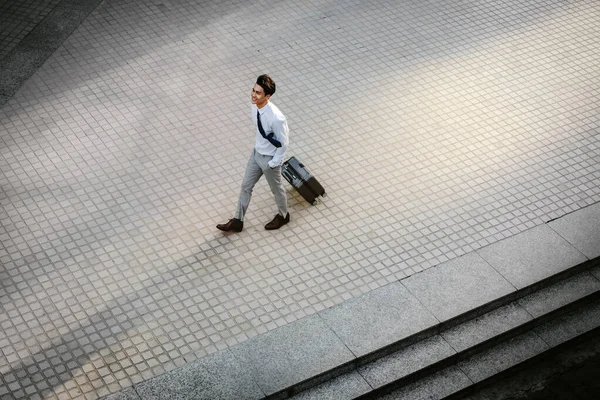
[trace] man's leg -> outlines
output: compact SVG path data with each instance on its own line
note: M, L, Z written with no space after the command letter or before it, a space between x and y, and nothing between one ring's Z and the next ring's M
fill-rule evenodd
M285 218L288 214L287 201L287 196L285 188L283 182L281 171L281 165L275 168L271 168L267 165L266 169L264 171L265 176L272 192L275 198L278 209L280 215Z
M239 220L243 221L248 206L250 202L253 189L255 185L263 174L261 167L256 161L255 156L257 153L253 150L248 162L243 180L242 181L240 193L236 212L234 217Z

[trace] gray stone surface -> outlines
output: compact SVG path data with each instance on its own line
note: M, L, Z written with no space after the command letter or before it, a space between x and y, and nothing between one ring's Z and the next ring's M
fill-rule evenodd
M435 335L431 337L387 356L381 358L358 369L359 372L372 387L377 388L399 379L437 362L456 353L448 343L440 335Z
M460 400L596 400L600 391L600 381L598 381L600 365L600 331L593 335L589 335L544 355L516 373L494 380L487 385L476 389L475 392L466 397L461 397ZM553 385L557 380L568 383L564 390L556 391L557 387ZM545 395L539 392L546 389ZM546 390L553 386L551 392Z
M484 314L478 317L441 332L440 335L458 352L465 350L484 341L518 326L532 320L531 315L515 301Z
M34 27L4 59L0 60L0 69L2 73L0 77L0 108L19 88L24 82L40 68L47 58L51 56L97 6L102 0L62 0ZM34 9L38 6L32 1L28 6Z
M470 253L459 258L444 263L412 276L401 281L416 298L442 322L448 320L503 296L516 290L512 285L475 253Z
M136 391L132 388L128 388L116 393L102 398L102 400L145 400L140 398Z
M549 226L590 259L600 256L600 202L566 215L558 219L548 223Z
M346 374L342 375L315 387L302 392L289 398L292 400L351 400L363 394L370 392L372 389L364 379L355 370Z
M585 257L577 250L546 225L541 225L491 245L477 251L479 255L488 262L511 283L519 289L523 288L543 279L586 261Z
M600 266L593 267L595 268L590 269L590 273L594 275L596 278L600 280Z
M253 381L249 369L240 365L240 364L229 350L224 350L181 367L162 375L143 382L134 387L143 400L248 400L261 399L264 395L259 388Z
M62 0L22 0L18 1L4 0L0 0L0 62L15 49L30 32L42 21L43 21Z
M537 327L535 330L542 339L551 346L555 346L600 326L600 302L596 302L587 305Z
M27 46L25 47L20 47L14 51L5 59L0 64L0 66L3 72L0 76L0 92L4 97L9 98L14 94L27 78L33 74L43 63L49 55L45 50Z
M437 319L399 282L395 282L388 285L341 304L319 313L326 323L354 354L359 357L415 334L438 323Z
M586 271L570 278L553 284L519 300L519 304L524 308L535 318L543 315L600 290L600 281L590 273Z
M38 50L47 57L51 55L62 43L75 28L80 24L80 20L73 18L74 16L66 10L56 10L50 15L50 19L47 19L38 25L24 40L20 47L25 46Z
M600 186L593 179L600 171L600 136L589 133L597 129L600 2L560 0L486 0L466 8L463 1L282 0L257 8L257 2L234 0L160 1L106 0L30 75L0 110L0 201L0 327L0 391L10 397L41 396L41 388L48 388L45 400L88 399L124 388L302 318L600 201ZM214 226L231 218L245 165L254 140L247 93L259 73L270 73L279 84L274 100L288 118L291 131L290 155L297 155L322 182L329 195L319 206L309 206L287 185L292 222L276 233L262 227L274 214L272 195L264 179L257 185L243 233L223 236ZM41 380L5 380L32 370L42 371ZM22 62L42 60L33 51ZM20 5L28 2L3 0L5 4ZM13 73L27 68L16 62Z
M314 315L302 319L244 342L231 348L245 370L251 371L257 383L265 393L269 395L303 381L354 359L353 355L334 333L328 328L319 315Z
M387 395L381 397L380 400L397 400L401 399L412 400L436 400L441 399L469 386L472 382L458 367L449 367L430 376L392 392Z
M474 382L478 382L520 363L548 349L548 345L534 332L527 332L477 354L458 363L458 367Z

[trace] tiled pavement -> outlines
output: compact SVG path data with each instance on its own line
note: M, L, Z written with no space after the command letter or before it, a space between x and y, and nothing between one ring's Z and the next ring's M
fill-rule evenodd
M0 0L0 60L4 58L42 21L61 0L25 0L21 1L7 0Z
M97 398L211 353L547 221L600 200L600 3L595 0L365 1L161 1L105 0L0 110L0 206L0 398ZM291 153L302 159L325 186L330 197L314 208L289 189L292 223L276 233L261 228L276 211L265 181L256 188L243 233L224 236L213 227L231 217L253 137L249 112L249 91L256 75L268 71L279 84L273 100L288 117L292 135Z

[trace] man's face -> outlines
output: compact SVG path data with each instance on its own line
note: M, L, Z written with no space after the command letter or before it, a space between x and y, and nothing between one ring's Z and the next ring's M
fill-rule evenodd
M265 95L264 89L260 86L258 84L254 84L251 95L252 103L253 104L257 105L258 108L262 108L268 101L271 96L269 95Z

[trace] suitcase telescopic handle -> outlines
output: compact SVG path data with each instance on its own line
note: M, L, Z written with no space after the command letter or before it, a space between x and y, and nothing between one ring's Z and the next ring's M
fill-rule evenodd
M290 169L286 168L284 168L282 172L283 175L288 177L290 181L294 179L299 179Z

